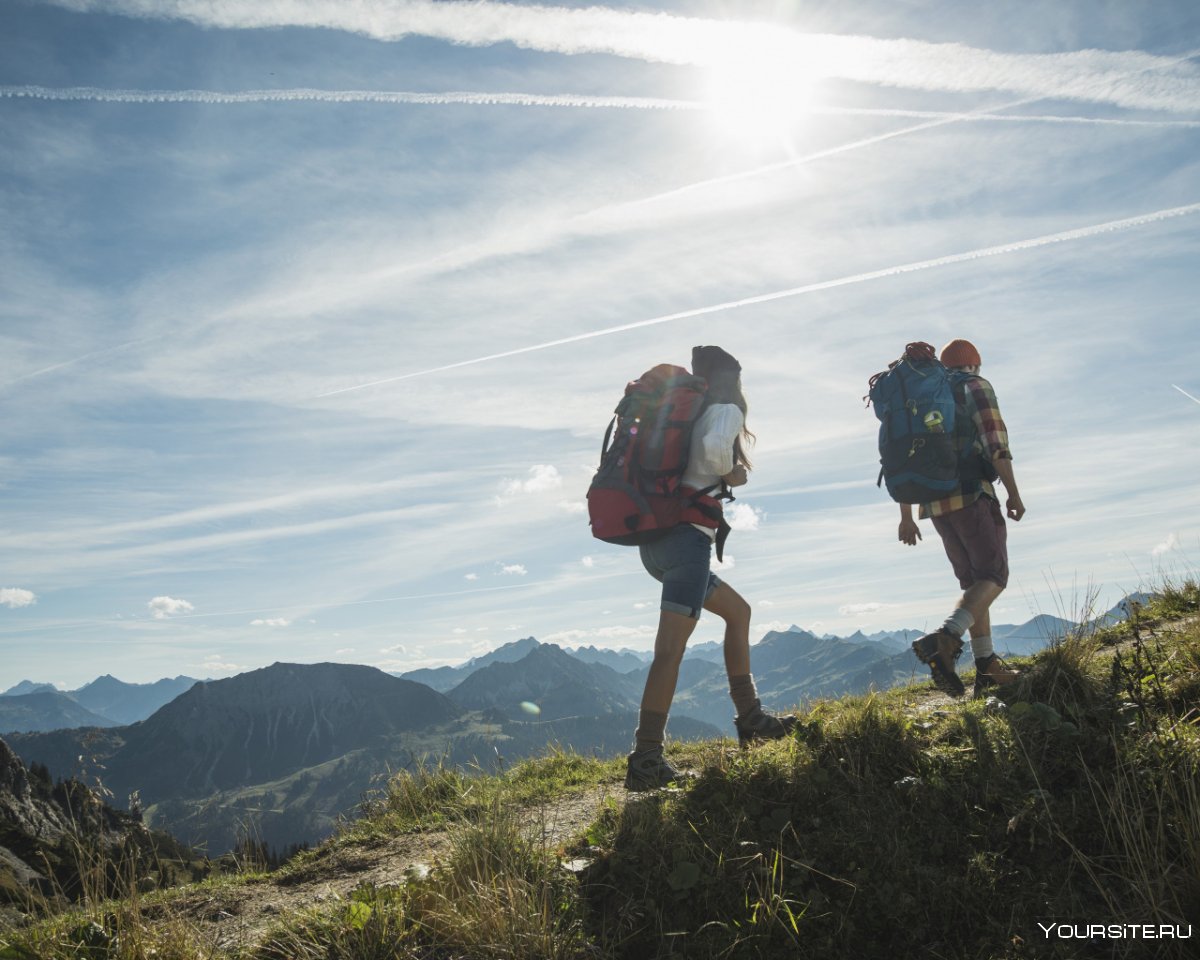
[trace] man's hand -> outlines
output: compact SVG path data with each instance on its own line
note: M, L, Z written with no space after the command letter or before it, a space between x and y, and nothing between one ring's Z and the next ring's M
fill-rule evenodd
M1019 521L1025 513L1025 508L1018 491L1011 459L1005 457L994 460L994 465L998 475L1005 487L1007 495L1006 506L1007 517L1015 521Z
M743 485L747 483L747 472L745 466L740 464L735 466L733 470L721 478L729 487L735 487Z
M908 545L916 545L917 541L922 539L918 524L913 520L911 516L903 516L899 526L899 540Z

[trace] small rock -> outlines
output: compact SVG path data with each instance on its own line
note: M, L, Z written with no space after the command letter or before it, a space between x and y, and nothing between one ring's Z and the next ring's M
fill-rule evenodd
M421 862L417 862L406 867L403 873L403 877L406 882L420 881L425 879L429 876L431 868L428 864Z

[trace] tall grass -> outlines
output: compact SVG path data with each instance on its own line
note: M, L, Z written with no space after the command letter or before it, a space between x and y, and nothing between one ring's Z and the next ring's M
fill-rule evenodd
M111 958L115 960L215 960L220 954L200 929L179 916L162 916L150 922L159 877L170 874L170 864L150 865L141 845L128 840L116 848L76 835L68 835L64 844L72 866L68 888L56 883L49 890L29 889L22 907L30 922L23 926L0 931L0 960L55 960L59 958Z

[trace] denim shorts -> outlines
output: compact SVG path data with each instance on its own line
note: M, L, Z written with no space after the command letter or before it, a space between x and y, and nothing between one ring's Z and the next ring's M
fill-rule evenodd
M690 524L681 524L661 539L640 546L639 551L644 568L663 585L660 609L698 619L705 601L721 582L709 569L713 541L709 536Z

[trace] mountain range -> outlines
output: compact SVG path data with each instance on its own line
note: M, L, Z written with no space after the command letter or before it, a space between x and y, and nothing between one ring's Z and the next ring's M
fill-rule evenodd
M207 842L210 854L231 848L248 832L277 849L321 839L389 774L433 760L469 767L517 760L541 753L548 743L560 743L581 752L611 756L627 749L637 721L636 696L628 680L605 666L585 664L556 647L533 642L518 665L495 659L448 693L368 667L339 664L277 664L223 680L200 682L145 720L126 726L11 734L5 739L25 761L43 763L54 777L88 774L102 778L104 787L120 799L138 790L147 821L191 843ZM682 716L672 733L685 738L718 737L720 730Z
M106 674L74 691L60 691L51 684L24 680L0 694L0 734L15 732L37 732L72 727L108 727L129 724L146 718L184 692L197 682L194 678L179 676L145 684L128 683Z

